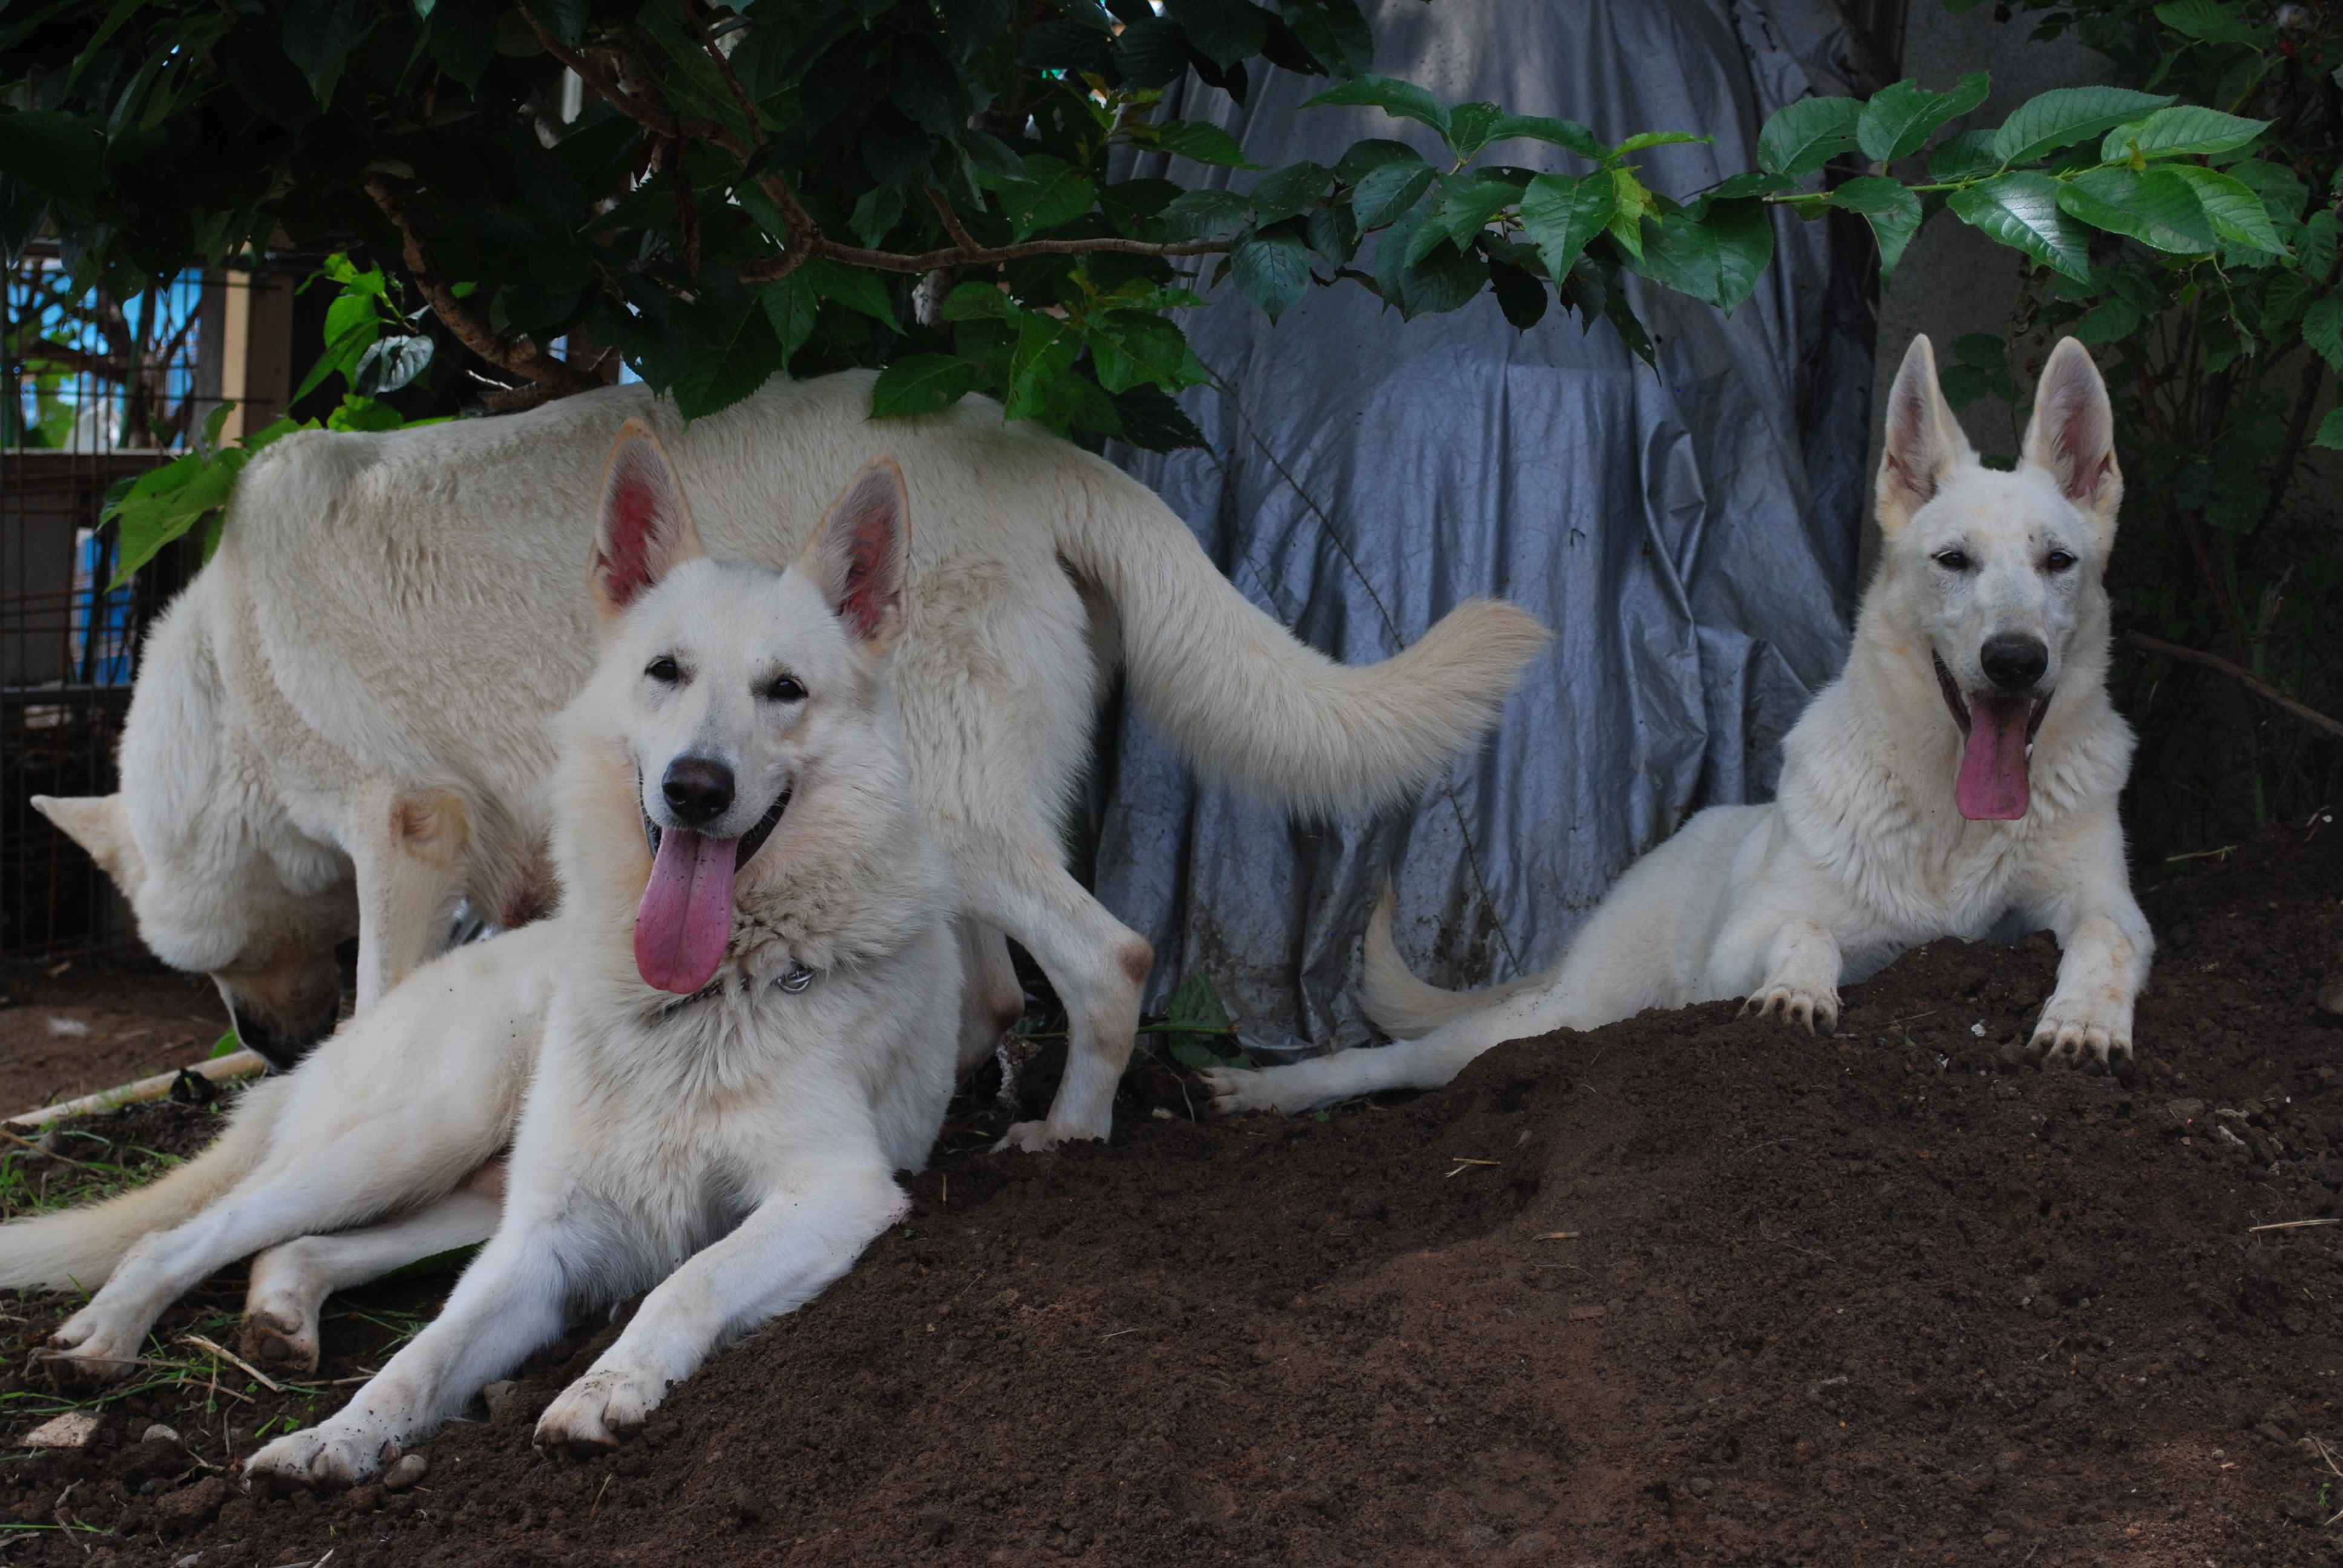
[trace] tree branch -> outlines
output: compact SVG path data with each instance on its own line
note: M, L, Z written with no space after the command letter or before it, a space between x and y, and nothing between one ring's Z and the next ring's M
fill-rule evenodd
M967 230L945 194L935 186L928 186L925 193L938 213L945 229L965 253L971 255L980 253L982 248Z
M2305 723L2338 738L2343 738L2343 723L2297 700L2275 686L2224 658L2135 631L2125 632L2123 639L2144 651L2190 663L2214 670Z
M2258 527L2268 528L2278 516L2295 472L2326 367L2324 360L2316 351L2308 351L2308 359L2273 477L2270 497Z
M456 297L448 283L436 269L404 206L381 176L372 176L367 181L367 193L401 234L404 243L403 254L408 273L441 320L468 349L489 363L536 384L542 391L532 396L526 391L491 402L516 407L602 387L601 380L543 352L526 336L498 336Z
M1226 253L1232 247L1230 240L1160 244L1113 237L1068 240L1038 240L969 252L954 246L915 255L861 249L818 237L807 249L775 257L740 264L734 268L742 282L758 282L786 275L813 255L880 271L918 274L950 266L983 266L1046 255L1078 255L1101 252L1172 257Z

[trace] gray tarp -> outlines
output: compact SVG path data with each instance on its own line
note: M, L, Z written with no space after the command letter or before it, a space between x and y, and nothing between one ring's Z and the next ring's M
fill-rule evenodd
M1225 286L1181 323L1221 385L1183 397L1212 451L1112 454L1180 513L1241 590L1315 646L1354 664L1390 657L1464 597L1496 593L1529 607L1558 635L1509 705L1500 731L1408 814L1302 825L1193 780L1126 709L1111 710L1101 749L1095 883L1106 904L1156 945L1153 1008L1184 975L1209 973L1240 1020L1328 1046L1370 1040L1353 998L1360 933L1386 874L1399 891L1399 946L1425 977L1449 987L1485 984L1547 965L1622 868L1701 805L1767 797L1784 730L1843 658L1852 606L1871 360L1861 243L1781 214L1776 263L1733 318L1635 283L1636 308L1660 345L1656 376L1603 323L1589 333L1559 311L1518 335L1486 297L1459 313L1405 323L1356 285L1314 291L1274 327ZM1716 141L1643 154L1646 183L1681 196L1748 167L1765 116L1822 78L1792 51L1815 53L1826 11L1737 0L1370 1L1379 69L1442 95L1583 121L1608 141L1644 129L1704 130ZM1308 157L1331 166L1355 138L1381 136L1437 149L1428 129L1372 109L1299 108L1326 81L1267 71L1243 106L1190 78L1166 112L1223 126L1267 169ZM1547 169L1584 169L1559 149L1522 140L1483 156ZM1180 165L1182 183L1248 186L1259 174Z

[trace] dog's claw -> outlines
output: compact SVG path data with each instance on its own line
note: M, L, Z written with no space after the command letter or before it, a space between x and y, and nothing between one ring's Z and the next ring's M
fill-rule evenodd
M1052 1132L1046 1121L1025 1121L1012 1124L991 1150L995 1153L1012 1151L1030 1153L1048 1152L1056 1150L1061 1139Z
M1203 1069L1198 1075L1198 1082L1209 1094L1208 1109L1215 1115L1233 1115L1246 1112L1278 1110L1269 1091L1267 1075L1259 1070L1232 1068Z
M2133 1044L2127 1033L2086 1015L2060 1009L2055 1001L2045 1011L2029 1041L2028 1053L2046 1067L2068 1062L2078 1068L2092 1060L2103 1067L2108 1066L2111 1052L2119 1052L2127 1060L2133 1059Z
M1839 1017L1839 1005L1835 992L1817 993L1784 985L1771 985L1745 999L1739 1018L1766 1018L1778 1008L1783 1022L1802 1025L1809 1034L1815 1034L1817 1019L1824 1030L1835 1030Z

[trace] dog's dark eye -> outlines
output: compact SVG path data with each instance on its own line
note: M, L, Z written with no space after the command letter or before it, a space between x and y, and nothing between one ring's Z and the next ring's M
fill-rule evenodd
M786 703L794 703L804 699L807 695L805 688L793 677L784 675L775 678L765 689L762 695L769 700Z
M677 661L670 656L663 656L652 661L647 668L645 673L648 678L662 684L674 685L681 679L681 673Z
M2066 571L2077 564L2077 558L2062 549L2053 551L2046 558L2045 565L2047 570L2055 574Z
M1947 550L1939 553L1933 558L1939 566L1949 571L1963 572L1969 568L1969 561L1965 553L1957 550Z

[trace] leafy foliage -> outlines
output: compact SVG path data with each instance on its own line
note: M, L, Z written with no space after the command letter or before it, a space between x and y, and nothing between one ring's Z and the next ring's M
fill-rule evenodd
M2337 276L2338 196L2343 193L2343 27L2331 9L2235 1L2020 0L2044 15L2036 35L2073 34L2113 60L2134 86L2180 101L2091 126L2092 106L2067 99L2078 136L2098 139L2088 167L2077 167L2078 143L2052 157L2061 217L2085 230L2055 267L2036 271L2006 337L1964 337L1940 374L1956 405L1991 395L2011 405L2013 435L2026 410L2021 387L2055 336L2071 332L2094 349L2114 396L2127 487L2123 538L2109 571L2123 628L2211 653L2330 714L2343 708L2343 536L2331 497L2305 472L2316 447L2343 448L2343 419L2331 413L2331 371L2343 370L2343 298ZM2117 660L2119 693L2144 741L2130 817L2150 856L2229 840L2273 819L2308 819L2343 786L2343 749L2276 709L2244 700L2230 682L2151 656Z

